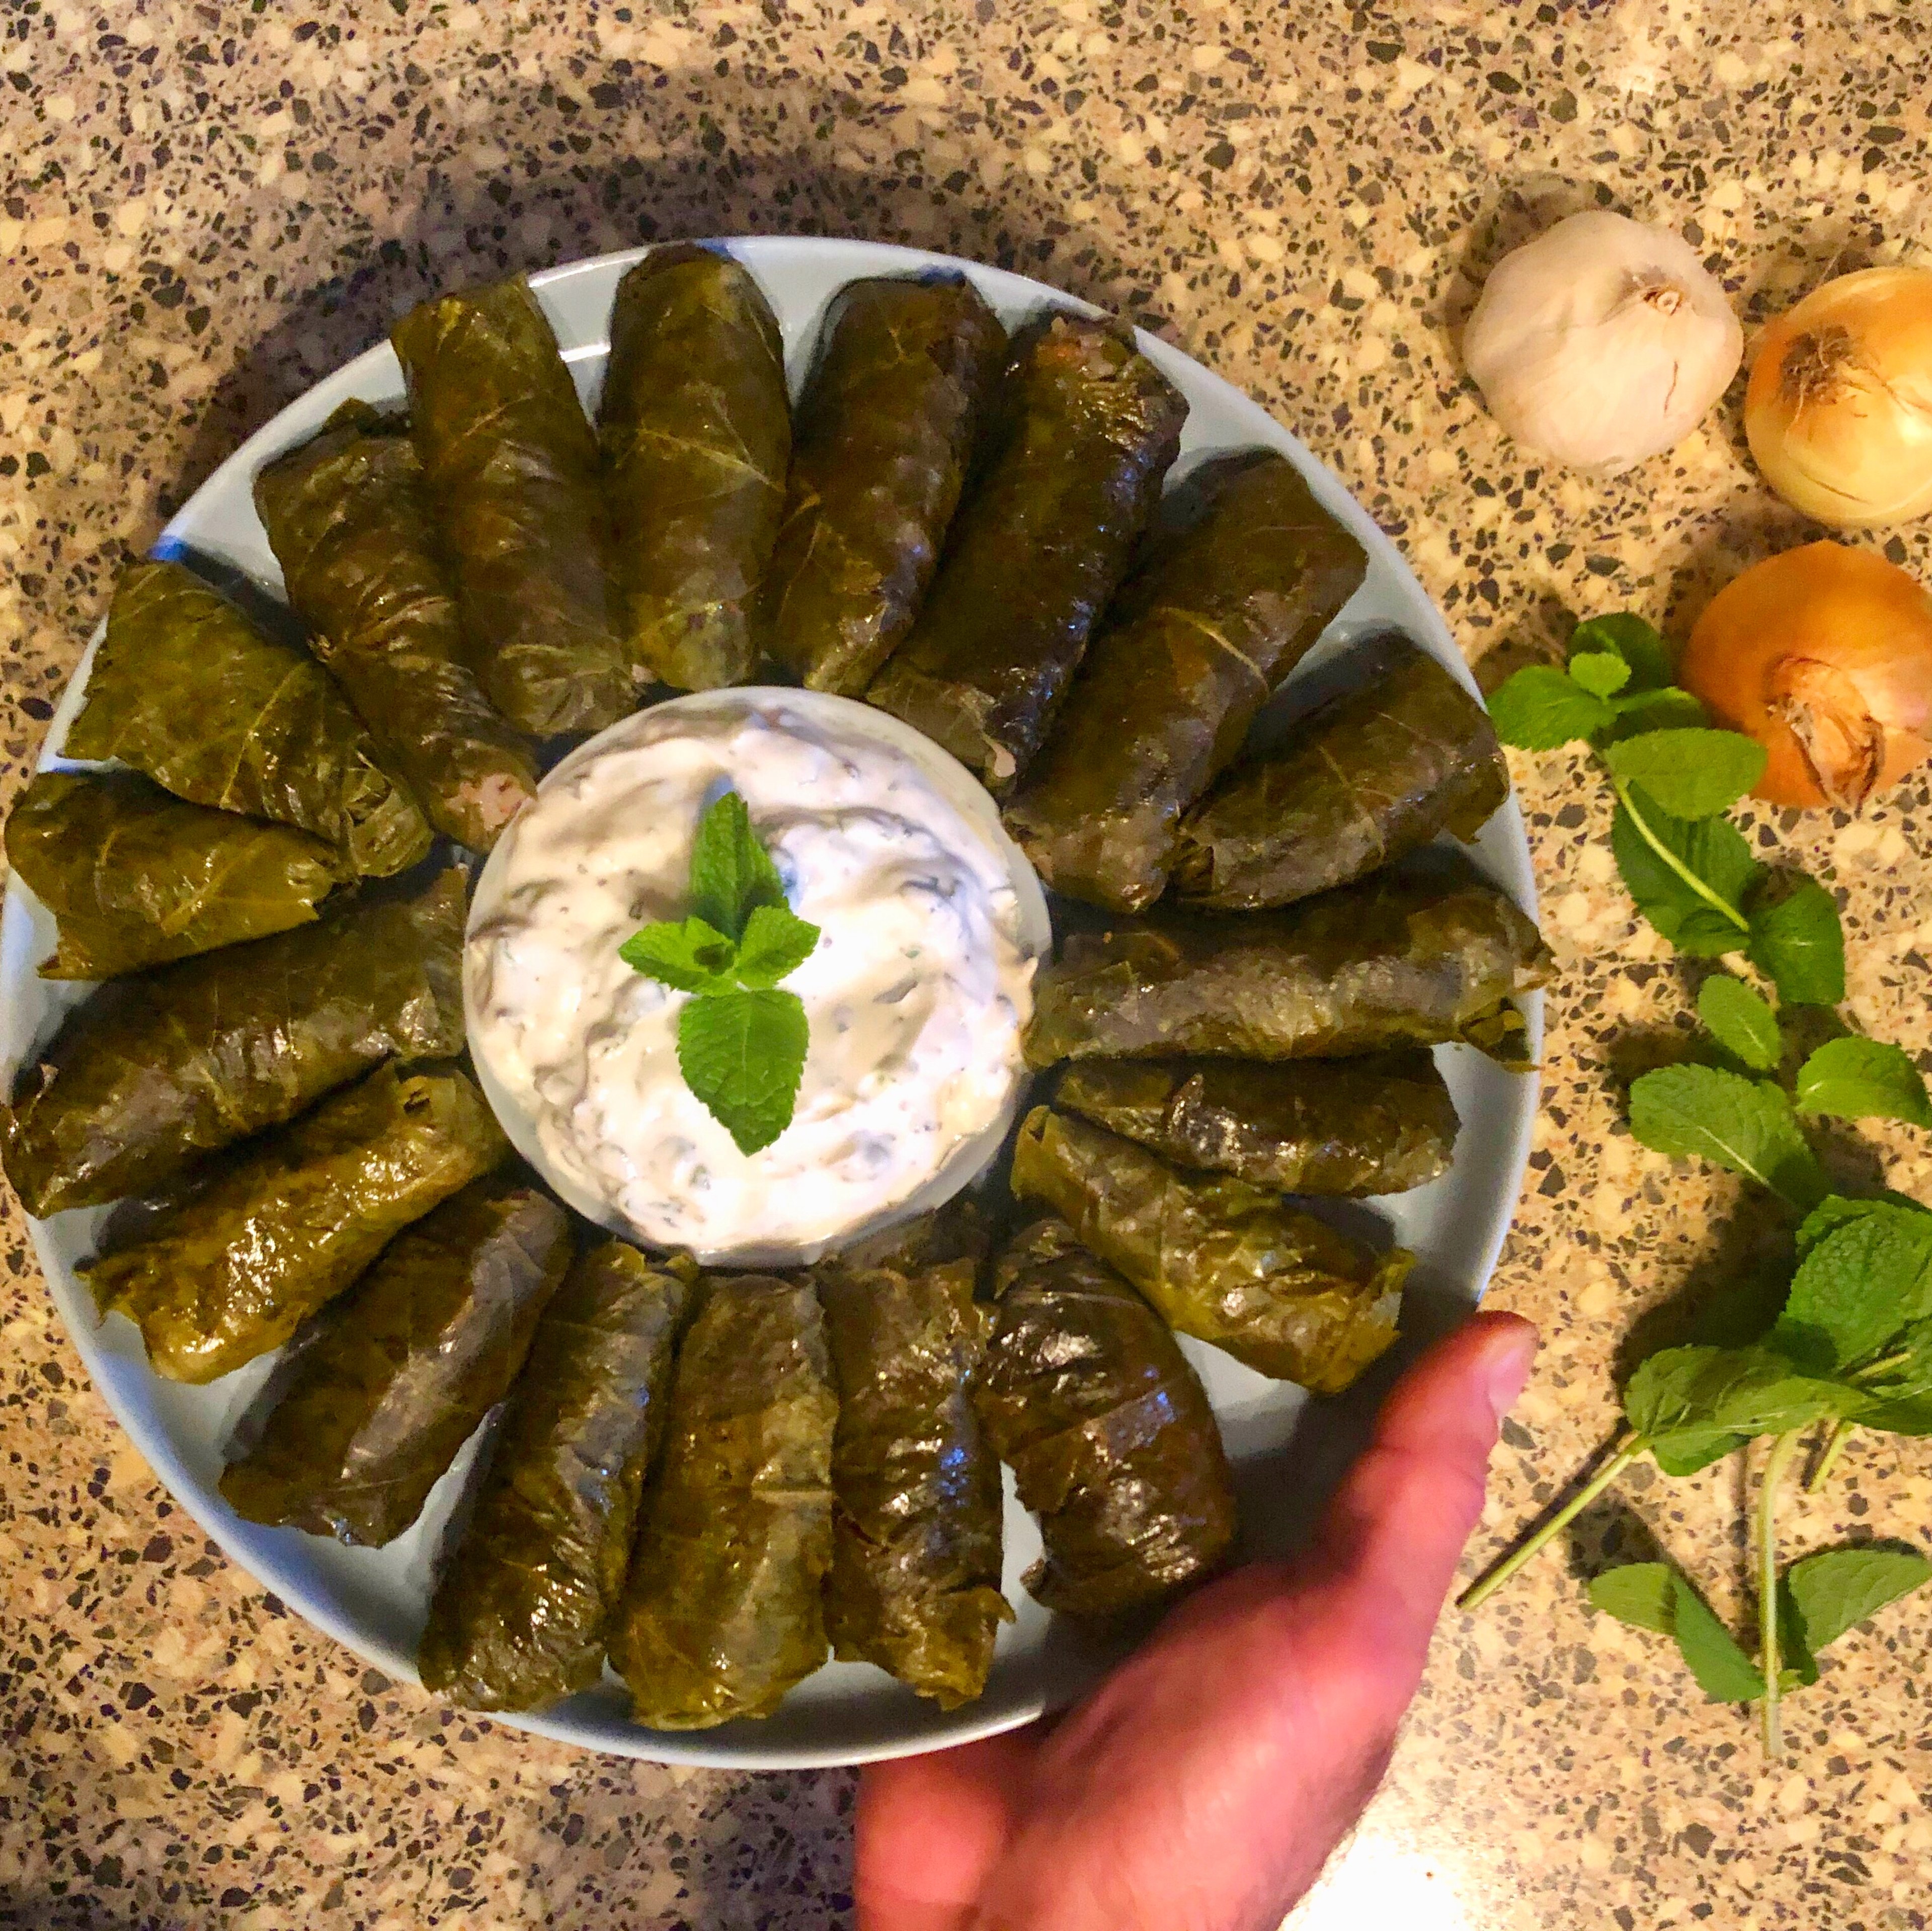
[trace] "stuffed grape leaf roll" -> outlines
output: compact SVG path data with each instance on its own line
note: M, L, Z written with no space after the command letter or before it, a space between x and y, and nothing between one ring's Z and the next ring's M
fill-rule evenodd
M956 1251L935 1216L877 1258L862 1251L820 1264L815 1271L840 1405L832 1451L832 1549L826 1591L826 1618L835 1657L873 1663L948 1710L978 1697L985 1687L999 1623L1012 1615L1000 1591L1002 1498L998 1459L982 1437L969 1393L988 1336L988 1311L975 1301L980 1257Z
M1217 1345L1259 1372L1326 1395L1342 1392L1395 1340L1402 1282L1415 1257L1398 1248L1381 1257L1317 1219L1231 1176L1187 1174L1120 1135L1039 1107L1027 1117L1016 1146L1010 1181L1016 1197L1047 1206L1066 1220L1084 1245L1125 1276L1174 1330Z
M460 973L465 905L462 874L451 870L415 898L349 903L313 925L176 963L143 979L112 982L70 1013L0 1122L0 1160L29 1213L40 1216L150 1191L177 1178L200 1157L287 1119L387 1057L436 1058L460 1051L465 1039Z
M1152 552L1128 583L1087 656L1052 736L1007 814L1008 825L1048 884L1062 892L1123 913L1144 909L1165 890L1181 816L1236 756L1258 710L1361 583L1366 564L1360 545L1317 503L1298 470L1280 455L1264 452L1240 466L1219 466L1205 513L1193 526Z
M290 601L315 634L312 648L346 690L392 769L407 782L436 830L472 850L485 850L536 790L536 769L529 745L490 704L464 656L463 633L453 584L433 546L430 510L420 462L405 417L352 400L341 405L315 438L269 463L255 477L254 501L283 571Z
M996 407L998 424L986 472L961 507L927 599L910 634L869 688L868 698L935 740L978 775L998 797L1007 795L1038 751L1078 667L1094 624L1122 580L1178 449L1187 403L1123 330L1112 323L1058 315L1022 337Z
M1187 1168L1230 1173L1258 1188L1311 1195L1359 1196L1394 1193L1427 1183L1448 1170L1459 1122L1448 1087L1428 1051L1420 1049L1352 1060L1259 1062L1207 1058L1150 1060L1085 1059L1067 1066L1054 1094L1054 1102Z
M1523 1027L1511 997L1549 982L1552 961L1531 922L1502 895L1487 886L1378 879L1279 912L1233 915L1156 914L1102 934L1072 934L1037 982L1025 1051L1036 1067L1071 1058L1196 1054L1266 1060L1346 1056L1462 1039L1510 1063Z
M568 1216L536 1187L509 1177L487 1177L466 1186L398 1235L351 1289L321 1311L310 1333L297 1336L295 1369L255 1446L228 1465L220 1484L224 1498L245 1519L333 1535L344 1543L380 1547L407 1530L464 1444L508 1390L523 1364L538 1318L569 1262L572 1239Z
M44 978L107 979L306 924L316 918L316 905L340 880L340 862L328 844L304 832L197 805L175 797L132 771L38 773L16 800L5 826L5 850L11 869L55 917L58 947L38 968Z
M474 1709L539 1709L597 1682L634 1543L641 1493L663 1427L676 1342L696 1271L686 1259L656 1261L622 1240L605 1240L580 1255L542 1315L467 1525L439 1579L418 1653L423 1686Z
M167 1209L134 1243L97 1258L84 1269L100 1312L124 1312L142 1328L152 1370L168 1379L204 1384L285 1342L304 1320L350 1286L400 1231L507 1157L508 1146L482 1095L463 1072L448 1066L404 1072L388 1063L298 1120L248 1144L204 1189Z
M758 661L754 607L782 515L791 426L780 327L754 277L728 255L693 242L655 248L620 281L612 311L610 354L598 410L599 433L626 609L627 649L638 672L683 689L706 688L747 682Z
M678 1356L663 1450L646 1496L643 1525L613 1635L611 1659L632 1690L634 1720L650 1727L683 1730L770 1714L788 1690L824 1663L828 1648L820 1590L832 1551L831 1458L837 1406L820 1306L809 1284L750 1276L707 1279Z
M784 512L766 591L769 649L810 688L859 697L917 616L957 505L1006 352L1005 330L968 280L950 277L865 279L842 289L826 342L798 410Z
M1335 697L1306 718L1277 751L1236 766L1181 825L1175 877L1183 897L1212 908L1240 910L1281 906L1360 879L1427 842L1442 829L1468 840L1508 796L1508 771L1486 709L1446 668L1415 646L1394 640L1382 652L1385 668L1364 688Z
M1045 1555L1023 1578L1028 1591L1049 1609L1102 1620L1154 1608L1221 1567L1238 1533L1235 1499L1226 1453L1206 1393L1165 1324L1119 1275L1080 1245L1063 1222L1046 1219L1021 1231L997 1264L998 1322L976 1389L976 1408L998 1456L1014 1468L1020 1500L1038 1516Z
M466 657L492 703L514 726L538 736L598 730L628 714L634 704L633 684L617 631L618 607L595 438L547 317L520 277L420 304L395 326L391 337L407 379L411 428L446 553L454 571Z
M61 748L70 758L124 762L188 802L304 829L331 845L356 874L388 877L416 862L428 851L432 835L413 797L382 766L377 745L329 674L304 650L267 635L234 603L178 562L150 560L131 565L118 580L80 709Z

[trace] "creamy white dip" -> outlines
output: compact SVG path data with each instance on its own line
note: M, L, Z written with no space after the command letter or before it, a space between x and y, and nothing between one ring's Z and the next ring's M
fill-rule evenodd
M928 1186L963 1145L999 1127L1017 1090L1034 967L1006 858L909 753L877 735L876 714L836 701L738 691L648 710L607 732L561 766L506 834L485 876L465 956L472 1048L530 1120L550 1168L652 1246L691 1248L703 1260L795 1249L801 1259L884 1219ZM627 966L618 948L644 924L686 916L692 841L702 810L726 787L740 792L798 915L821 928L814 953L784 982L806 1009L810 1042L792 1123L772 1145L748 1156L682 1081L675 1054L677 1015L687 997Z

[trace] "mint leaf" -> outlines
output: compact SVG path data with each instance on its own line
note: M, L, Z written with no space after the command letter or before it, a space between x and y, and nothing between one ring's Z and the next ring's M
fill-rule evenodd
M1764 1693L1762 1675L1686 1578L1666 1563L1630 1564L1607 1571L1590 1582L1588 1592L1593 1605L1631 1626L1672 1636L1700 1687L1714 1701L1736 1703L1754 1700Z
M1746 793L1762 775L1767 756L1764 746L1738 733L1706 729L1667 728L1627 738L1606 747L1602 754L1613 775L1626 784L1637 783L1667 814L1694 821L1720 814Z
M1701 1689L1712 1701L1726 1703L1748 1702L1764 1696L1764 1677L1688 1580L1679 1575L1674 1578L1672 1633L1684 1661Z
M1795 1273L1784 1312L1768 1336L1768 1345L1808 1373L1838 1374L1894 1352L1902 1330L1932 1315L1932 1216L1892 1211L1863 1215L1841 1223L1812 1245Z
M732 941L700 918L690 917L682 922L658 922L641 928L620 947L620 956L634 969L678 990L698 994L729 990L734 983L733 970L738 949Z
M1754 1437L1786 1432L1867 1405L1856 1391L1796 1370L1791 1360L1768 1347L1754 1346L1729 1349L1694 1345L1662 1351L1640 1364L1624 1390L1624 1411L1634 1431L1649 1441L1659 1466L1672 1476L1690 1473Z
M1621 874L1640 911L1672 945L1693 956L1714 957L1743 949L1748 938L1742 910L1732 922L1700 895L1645 838L1629 810L1620 802L1612 820L1612 847ZM1639 793L1636 801L1654 838L1684 868L1710 888L1720 900L1736 909L1763 872L1738 828L1720 817L1694 822L1673 818Z
M1489 710L1498 736L1504 743L1528 751L1550 750L1588 737L1611 724L1614 714L1609 706L1558 669L1537 664L1516 672L1490 697Z
M1666 1154L1706 1159L1774 1189L1804 1213L1810 1211L1827 1193L1823 1176L1796 1126L1788 1098L1777 1086L1710 1066L1685 1063L1646 1073L1634 1082L1630 1090L1630 1123L1633 1134L1642 1144Z
M787 907L760 904L752 911L737 954L736 970L739 983L750 989L770 988L790 974L812 953L820 935L820 928L796 916Z
M1798 1073L1796 1088L1796 1102L1800 1111L1848 1119L1890 1118L1921 1126L1932 1126L1932 1099L1928 1099L1925 1082L1910 1056L1898 1045L1859 1037L1846 1037L1828 1041L1810 1055Z
M1707 715L1701 702L1690 693L1672 686L1659 688L1622 692L1610 700L1617 716L1611 736L1616 742L1642 733L1671 728L1696 728L1707 723Z
M796 994L780 990L765 989L703 994L690 1000L680 1014L677 1044L680 1070L691 1090L726 1128L741 1152L749 1155L772 1143L790 1123L808 1043L808 1022L802 1004Z
M1845 997L1844 940L1838 909L1831 894L1815 881L1806 878L1788 892L1761 893L1750 909L1748 953L1753 963L1772 979L1784 1003L1836 1005Z
M1604 1572L1588 1582L1587 1593L1593 1606L1629 1625L1667 1636L1673 1632L1674 1573L1668 1564L1660 1561L1624 1565Z
M1670 685L1675 670L1675 652L1652 625L1631 613L1616 613L1589 620L1576 626L1570 640L1573 670L1575 655L1606 653L1618 657L1630 669L1629 688L1636 691L1653 690Z
M1610 652L1585 652L1574 654L1568 662L1568 675L1585 690L1598 697L1607 699L1622 689L1630 677L1630 667L1621 656Z
M1932 1580L1932 1564L1915 1550L1874 1546L1825 1551L1792 1564L1783 1581L1807 1651L1814 1654L1882 1608Z
M779 874L752 829L745 801L734 790L722 793L700 817L693 847L689 883L692 912L734 942L742 938L752 912L760 906L784 907L787 901Z
M1903 1195L1892 1194L1875 1198L1852 1199L1834 1195L1826 1197L1802 1222L1795 1236L1799 1258L1804 1258L1822 1240L1840 1227L1856 1220L1874 1216L1900 1215L1921 1220L1928 1220L1928 1210Z
M1754 1070L1766 1072L1778 1066L1783 1048L1777 1019L1770 1006L1757 993L1738 979L1721 973L1707 979L1698 994L1697 1009L1700 1018L1720 1045Z

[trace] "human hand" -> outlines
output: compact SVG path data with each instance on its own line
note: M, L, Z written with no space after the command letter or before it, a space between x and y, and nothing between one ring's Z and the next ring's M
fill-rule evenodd
M1384 1772L1460 1555L1481 1510L1489 1453L1534 1357L1535 1330L1516 1315L1480 1314L1431 1349L1396 1383L1381 1411L1370 1444L1334 1495L1310 1547L1291 1561L1255 1564L1190 1596L1096 1690L1064 1716L983 1741L868 1768L860 1786L856 1849L859 1931L1273 1931L1360 1813Z

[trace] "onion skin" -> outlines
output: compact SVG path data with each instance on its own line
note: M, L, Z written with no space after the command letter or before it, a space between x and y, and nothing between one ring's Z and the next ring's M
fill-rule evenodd
M1754 459L1777 494L1807 514L1833 527L1885 527L1912 520L1932 511L1932 268L1902 267L1862 270L1827 282L1766 328L1755 352L1744 407L1746 431Z
M1932 753L1925 732L1932 715L1932 597L1913 576L1872 553L1825 540L1780 554L1749 569L1718 594L1698 620L1678 665L1678 682L1701 700L1716 722L1757 739L1768 754L1754 795L1775 805L1858 810L1874 793L1890 787Z

